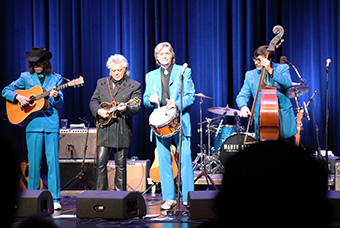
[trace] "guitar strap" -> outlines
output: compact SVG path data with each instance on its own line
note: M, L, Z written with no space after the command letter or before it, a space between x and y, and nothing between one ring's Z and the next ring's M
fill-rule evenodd
M106 81L107 79L107 83L109 90L109 91L111 98L111 103L115 102L116 103L115 99L113 97L112 92L110 86L109 79L107 76ZM112 82L113 88L114 90L115 87L114 82L113 84Z

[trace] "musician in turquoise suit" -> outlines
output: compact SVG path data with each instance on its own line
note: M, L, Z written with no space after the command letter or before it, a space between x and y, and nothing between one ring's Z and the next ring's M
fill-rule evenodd
M277 88L277 93L279 106L280 126L280 138L293 143L294 136L297 132L296 122L294 113L290 99L286 95L287 89L291 86L292 82L289 70L289 66L286 64L276 64L265 58L265 53L268 47L266 44L257 48L254 52L254 56L253 58L256 69L247 71L245 77L244 84L236 98L236 102L241 111L240 116L245 117L250 116L251 112L247 105L250 95L255 96L261 72L262 67L265 67L266 73L264 82L269 86L273 86ZM255 114L254 118L255 122L255 128L256 138L258 138L258 119L260 103L261 94L260 92L255 110Z
M30 100L26 97L15 93L14 90L27 90L37 85L40 86L48 91L51 90L49 97L49 106L48 110L39 112L37 116L29 122L26 128L26 140L28 152L29 171L28 190L37 190L40 186L40 169L43 152L45 150L46 159L48 168L48 188L51 193L54 200L54 207L56 210L61 209L60 200L60 190L59 151L59 116L58 112L63 102L63 93L52 88L61 85L62 81L61 75L52 72L52 67L50 61L53 54L42 47L33 47L30 52L26 52L26 58L28 61L28 72L22 72L19 78L7 86L2 91L2 96L7 100L11 102L19 102L23 106L27 105Z
M181 83L180 76L184 66L175 65L175 54L170 43L166 42L162 42L157 45L154 51L156 62L161 67L146 74L146 86L143 101L145 107L153 109L159 106L167 106L168 110L174 108L180 111L180 97ZM194 95L195 91L194 84L191 77L191 69L187 68L184 72L183 77L183 116L182 120L183 124L183 131L181 157L181 166L182 188L183 203L187 204L188 191L194 191L194 177L192 165L191 150L191 136L190 107L194 102ZM160 209L166 210L173 208L176 204L176 198L170 151L170 146L173 140L178 149L179 141L179 133L177 133L169 138L163 138L156 135L156 144L158 153L162 195L164 202ZM151 135L152 138L152 130Z

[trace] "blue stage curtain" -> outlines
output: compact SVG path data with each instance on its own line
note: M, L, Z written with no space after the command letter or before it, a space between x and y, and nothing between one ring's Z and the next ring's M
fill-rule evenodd
M116 53L122 53L129 60L132 78L142 83L144 93L144 77L147 72L156 68L153 52L155 45L162 41L169 41L175 49L177 65L187 62L192 69L196 90L217 99L213 101L203 100L203 118L215 116L206 110L213 106L227 106L236 108L235 98L243 84L245 72L254 68L252 57L254 49L258 46L268 43L275 36L271 30L277 23L285 28L284 43L277 49L275 59L277 63L280 56L284 55L296 66L303 78L307 79L310 92L301 97L301 102L307 101L315 89L319 91L315 98L316 111L315 116L319 129L321 148L325 146L325 117L326 75L325 66L327 58L331 58L332 62L329 69L329 106L330 110L329 129L329 148L339 155L340 144L338 129L340 129L339 116L339 57L339 2L335 0L284 0L227 0L216 0L212 1L200 0L76 0L2 0L0 4L1 53L0 58L2 65L1 88L17 78L21 72L28 69L24 53L33 46L45 46L53 52L52 65L54 70L66 77L72 79L82 75L85 79L85 87L73 89L65 89L65 104L60 117L69 119L69 123L80 123L79 117L85 117L94 122L88 107L89 100L96 86L96 82L99 78L108 76L106 62L109 56ZM144 159L153 157L154 144L149 143L149 130L148 119L150 112L144 109L134 118L134 135L130 156L136 155ZM304 129L301 143L313 149L317 148L313 112L310 108L311 122L303 118ZM192 144L193 158L198 151L199 135L197 131L199 119L199 98L191 108L192 118ZM6 127L9 133L19 138L23 131L1 120L1 126ZM291 68L292 81L299 82L298 77ZM235 124L234 118L226 118L224 124ZM5 114L4 99L1 99L1 115ZM246 120L241 121L246 126Z

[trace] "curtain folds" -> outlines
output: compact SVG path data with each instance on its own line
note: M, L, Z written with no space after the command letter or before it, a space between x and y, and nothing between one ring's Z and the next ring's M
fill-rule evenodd
M24 53L33 46L45 46L53 53L52 64L54 71L70 79L83 75L86 83L82 88L69 88L65 90L65 104L60 117L69 119L69 123L80 123L79 117L85 117L92 122L93 118L88 107L88 103L94 90L98 79L109 74L105 64L109 56L116 53L121 53L129 60L132 78L142 83L144 92L144 77L147 72L156 68L153 52L155 45L162 41L169 41L174 47L177 64L188 63L193 72L193 78L197 93L202 91L217 100L203 100L203 118L215 116L206 110L213 106L227 106L237 109L235 99L243 83L245 72L254 68L252 57L254 49L258 46L268 43L274 36L272 29L277 23L285 28L284 43L277 49L275 57L276 63L283 54L298 69L303 78L307 79L310 92L301 97L301 102L307 101L315 90L319 91L315 98L316 111L315 115L320 131L321 148L324 148L326 79L325 65L327 58L331 58L332 62L329 69L329 106L330 110L329 129L329 148L337 154L340 154L340 143L338 132L340 125L338 116L340 104L339 79L339 56L340 18L338 14L340 8L338 0L303 0L299 1L293 0L217 0L213 1L197 0L71 0L6 0L0 2L1 53L2 73L0 80L2 87L19 77L20 72L25 71L27 67ZM153 157L154 144L149 143L149 127L148 123L149 111L143 108L139 114L134 117L134 136L130 156L136 155L144 159ZM309 109L311 121L303 119L304 129L301 143L313 149L317 149L313 110ZM191 108L192 124L192 146L193 158L198 151L199 135L197 131L199 119L199 98ZM5 126L13 135L21 135L23 131L1 120L1 126ZM291 73L293 81L300 82L295 72L292 68ZM235 125L234 118L227 118L224 123ZM3 98L0 109L2 115L6 112ZM241 121L246 126L246 120Z

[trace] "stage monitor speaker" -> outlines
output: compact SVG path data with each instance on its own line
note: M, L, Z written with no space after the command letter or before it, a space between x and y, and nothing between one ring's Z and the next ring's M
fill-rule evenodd
M142 217L146 215L146 206L145 201L143 197L140 192L118 191L86 191L77 197L76 204L76 213L78 218L96 218L113 219L117 220L122 219L126 219L136 217Z
M87 131L87 129L60 129L60 137L59 158L62 159L76 159L83 158L83 155L85 146ZM98 131L94 128L90 128L89 131L89 135L87 145L86 157L84 158L91 159L95 159L96 157L96 131Z
M332 208L333 212L333 219L335 220L339 220L340 218L340 191L328 191L327 197L330 204Z
M216 218L216 215L214 207L215 207L215 202L214 202L217 195L218 191L189 191L188 194L188 201L190 205L190 214L189 218L192 219L212 219Z
M47 190L26 190L22 191L21 196L18 203L15 216L18 217L29 217L34 216L49 215L53 213L54 212L53 199L51 193Z
M130 191L138 191L143 192L146 190L147 184L147 178L149 174L150 162L149 160L127 160L127 190ZM114 188L115 170L115 162L114 160L110 160L107 165L108 179L108 186L109 190L113 190Z

